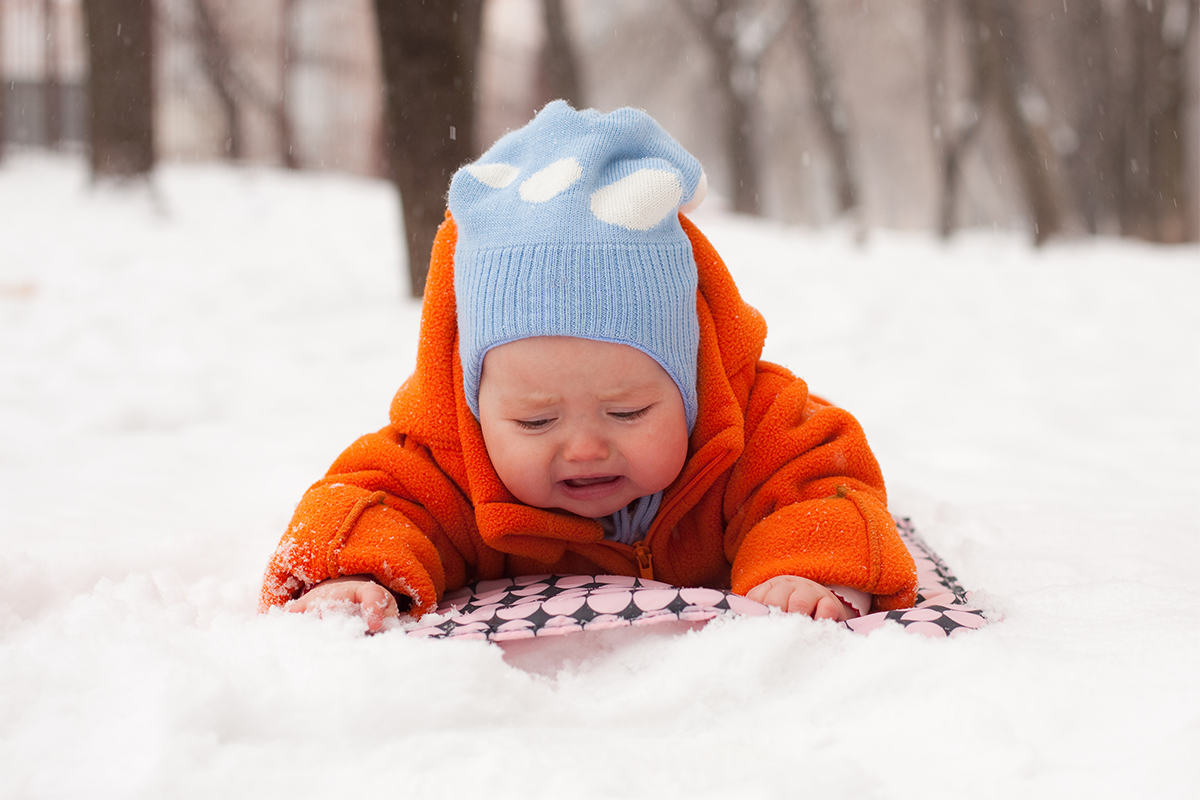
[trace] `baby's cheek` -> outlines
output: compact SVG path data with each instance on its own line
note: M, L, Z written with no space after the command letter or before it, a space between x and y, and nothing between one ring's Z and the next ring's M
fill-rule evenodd
M545 507L549 504L552 485L544 460L540 459L536 448L530 448L523 442L517 442L514 446L506 448L501 454L492 457L493 464L496 468L498 476L509 492L521 502L536 507Z
M677 431L663 431L664 435L655 437L647 443L643 452L648 474L647 481L657 485L656 491L670 485L682 471L687 458L687 445L686 428L681 434Z

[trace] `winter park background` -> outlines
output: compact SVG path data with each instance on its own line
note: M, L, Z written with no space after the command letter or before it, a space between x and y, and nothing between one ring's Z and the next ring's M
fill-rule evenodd
M420 302L402 298L395 196L385 183L359 178L213 166L160 166L154 193L90 187L82 160L23 154L0 168L0 797L311 797L362 793L409 797L1061 797L1195 797L1200 792L1197 595L1200 588L1200 249L1099 238L1032 249L1018 233L972 231L944 244L925 234L875 231L861 247L838 228L818 233L702 208L695 217L769 324L768 353L859 416L884 467L894 511L909 516L995 621L982 629L939 642L888 628L867 636L789 616L724 620L679 637L642 633L550 675L509 666L495 645L364 636L359 620L255 613L260 574L301 493L354 437L384 425L389 399L413 363Z

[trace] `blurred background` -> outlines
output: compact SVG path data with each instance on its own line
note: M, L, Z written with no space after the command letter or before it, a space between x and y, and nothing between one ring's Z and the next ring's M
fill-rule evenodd
M928 229L948 238L960 227L1023 229L1034 242L1095 235L1126 236L1170 244L1200 237L1200 76L1198 66L1200 0L448 0L0 0L0 160L31 148L85 155L95 179L140 180L162 161L227 161L300 170L331 170L387 178L400 192L412 294L423 289L423 271L451 172L556 96L605 111L626 105L645 108L703 162L710 178L710 204L808 227L845 225L864 238L872 228Z

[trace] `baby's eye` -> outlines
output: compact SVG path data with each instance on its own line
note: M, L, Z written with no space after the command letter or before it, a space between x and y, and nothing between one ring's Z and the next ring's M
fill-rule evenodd
M518 419L514 420L518 427L527 430L539 430L544 428L552 422L552 419L543 419L525 420Z
M646 415L652 406L648 406L632 411L610 412L610 415L617 419L624 421L630 421L638 419Z

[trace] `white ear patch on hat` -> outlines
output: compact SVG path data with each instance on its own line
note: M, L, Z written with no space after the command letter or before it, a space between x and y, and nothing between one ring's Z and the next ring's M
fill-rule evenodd
M519 173L519 168L503 163L492 163L490 164L472 164L465 167L467 172L481 182L490 187L499 189L509 186Z
M538 203L548 201L567 189L582 176L582 167L574 157L567 157L554 162L526 179L519 187L519 196L527 202Z
M645 168L597 190L591 196L590 207L593 214L602 221L632 230L646 231L653 227L677 209L684 189L675 174L664 170Z

